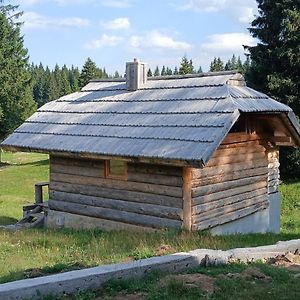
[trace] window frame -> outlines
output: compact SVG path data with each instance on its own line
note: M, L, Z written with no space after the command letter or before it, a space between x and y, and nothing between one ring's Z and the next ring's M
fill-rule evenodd
M108 179L124 180L124 181L128 179L128 165L127 161L125 161L117 159L111 159L109 160L105 160L104 177ZM114 175L110 173L110 162L113 160L117 160L123 162L125 165L125 174L123 175Z

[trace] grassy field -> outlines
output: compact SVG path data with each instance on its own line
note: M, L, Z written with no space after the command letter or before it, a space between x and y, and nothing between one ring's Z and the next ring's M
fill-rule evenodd
M189 233L181 231L168 230L155 233L105 232L99 231L48 230L44 229L27 230L14 232L0 229L0 283L22 278L38 276L63 270L92 266L109 263L126 261L158 255L201 248L227 249L235 247L253 246L267 244L272 244L279 240L285 240L300 237L300 181L284 183L281 187L283 201L282 208L282 233L278 235L270 234L262 235L258 234L221 237L213 237L206 233ZM1 160L6 162L0 169L0 224L7 224L15 222L22 215L22 205L27 204L32 204L34 200L34 186L36 182L48 180L48 159L46 155L34 154L16 154L4 153Z

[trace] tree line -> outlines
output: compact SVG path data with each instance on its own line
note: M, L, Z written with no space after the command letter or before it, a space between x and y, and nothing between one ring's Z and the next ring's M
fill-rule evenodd
M31 76L32 84L32 91L33 99L37 106L39 107L48 102L57 99L62 96L74 92L78 91L92 79L99 78L120 78L123 76L116 70L113 75L109 75L104 68L99 68L89 57L80 71L78 67L71 66L69 69L65 64L60 68L57 64L52 71L48 66L44 67L42 63L38 65L32 64L29 67L29 72ZM200 67L196 70L193 65L193 61L185 56L181 59L180 67L175 67L174 70L163 65L161 69L157 66L153 72L149 67L148 71L148 77L157 76L180 75L202 73L202 68ZM245 73L248 66L247 60L243 64L240 58L233 55L231 59L228 60L226 64L218 57L213 60L210 65L210 71L212 72L216 71L235 70Z
M0 140L12 131L18 126L40 106L49 101L56 99L61 96L78 90L93 78L122 77L117 71L112 75L107 74L105 68L99 68L89 57L80 71L77 67L56 66L53 71L42 65L29 65L29 57L20 30L21 24L19 20L20 14L16 5L4 4L4 0L0 0ZM274 6L273 0L257 0L258 14L253 21L249 29L251 35L258 40L258 45L245 47L249 54L244 62L234 55L227 61L223 62L220 57L215 57L210 65L210 71L238 70L245 75L248 85L267 94L273 98L292 107L297 116L300 117L300 57L299 53L300 45L300 0L278 0ZM164 66L148 70L148 76L159 76L196 73L202 73L202 68L195 69L192 60L184 56L179 67L172 68ZM287 174L291 176L300 176L300 151L292 149L283 149L281 158L282 162L281 174Z

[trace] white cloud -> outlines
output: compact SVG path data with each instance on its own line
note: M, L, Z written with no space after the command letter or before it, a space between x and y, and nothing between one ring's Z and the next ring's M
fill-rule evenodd
M100 39L95 39L85 45L85 48L90 49L99 49L105 47L114 47L120 44L123 40L123 38L118 36L103 34Z
M133 1L127 0L102 0L101 3L103 6L115 8L126 8L131 6L131 2Z
M85 4L85 5L93 3L94 4L99 4L103 6L115 8L126 8L131 6L133 0L100 0L102 1L96 0L22 0L21 3L23 5L32 5L49 2L50 3L55 3L61 6L76 5L78 5Z
M121 18L117 18L113 20L105 22L101 22L101 25L105 28L111 30L126 30L130 28L130 22L128 18L123 17Z
M22 5L32 5L37 4L43 2L43 0L23 0L22 3Z
M164 34L163 34L156 30L154 30L149 32L142 36L140 35L135 35L130 37L129 43L131 47L135 49L148 48L173 49L171 50L186 50L184 51L191 49L192 45L186 42L176 40L173 38Z
M251 46L256 44L255 40L249 35L244 33L227 33L223 34L216 34L208 36L207 41L208 42L204 42L201 46L202 50L213 53L217 55L221 53L230 53L228 54L237 53L243 53L243 45L247 45Z
M51 27L52 28L63 28L61 27L70 28L79 28L86 27L90 25L90 23L88 19L78 18L79 17L65 18L52 18L39 14L35 12L25 12L22 17L22 21L24 21L24 28L33 29L39 29Z
M204 12L213 12L222 11L232 16L237 20L242 23L248 23L252 21L257 10L257 5L255 0L180 0L180 1L172 4L179 10L185 11Z

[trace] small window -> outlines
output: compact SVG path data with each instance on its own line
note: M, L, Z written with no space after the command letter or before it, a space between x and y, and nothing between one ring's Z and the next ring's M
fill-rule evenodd
M118 179L126 179L127 177L127 163L123 161L119 160L113 160L115 159L107 161L106 162L106 176L107 178Z

